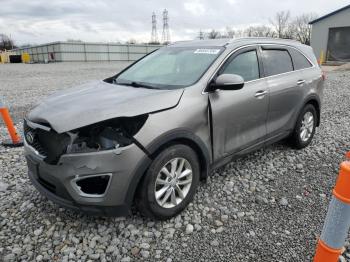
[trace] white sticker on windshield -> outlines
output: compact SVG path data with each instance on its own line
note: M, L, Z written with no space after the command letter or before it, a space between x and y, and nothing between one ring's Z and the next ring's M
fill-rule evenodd
M220 49L198 49L193 53L198 54L208 54L215 55L219 53L220 51Z

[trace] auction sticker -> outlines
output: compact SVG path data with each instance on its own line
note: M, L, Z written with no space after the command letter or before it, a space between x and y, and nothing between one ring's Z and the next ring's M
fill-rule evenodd
M193 52L196 54L208 54L215 55L219 53L220 51L220 49L197 49Z

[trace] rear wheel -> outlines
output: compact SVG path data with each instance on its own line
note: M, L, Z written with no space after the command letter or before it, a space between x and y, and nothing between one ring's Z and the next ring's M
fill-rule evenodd
M142 180L138 190L135 202L140 212L146 216L159 219L167 219L172 217L181 212L192 200L199 182L200 169L196 153L189 147L185 145L178 144L170 147L162 151L154 160Z
M303 109L300 114L297 120L297 122L293 132L290 138L292 143L295 148L300 149L301 149L309 145L311 142L315 132L317 120L317 115L316 110L313 105L309 104L307 104Z

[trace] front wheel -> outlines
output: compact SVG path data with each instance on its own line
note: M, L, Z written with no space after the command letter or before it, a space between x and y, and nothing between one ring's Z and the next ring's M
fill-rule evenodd
M141 213L146 216L162 220L170 218L181 212L192 200L199 182L200 173L200 169L197 156L193 149L185 145L178 144L163 150L154 160L142 180L136 196L135 203Z
M297 121L296 125L292 134L290 138L292 143L295 148L300 149L304 148L310 144L315 133L316 126L317 120L317 115L316 110L314 106L310 104L307 104L303 109L299 115Z

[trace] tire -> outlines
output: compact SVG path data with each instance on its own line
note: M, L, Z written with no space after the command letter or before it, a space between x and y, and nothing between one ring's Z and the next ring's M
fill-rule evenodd
M290 137L290 141L291 141L293 147L297 149L301 149L304 148L310 144L312 140L315 133L316 128L316 124L318 120L317 118L317 114L316 110L314 106L310 104L307 104L302 110L299 115L294 129ZM311 115L312 117L312 124L308 123L307 119L310 119ZM305 133L302 134L303 130L306 130ZM306 122L306 125L302 124Z
M200 169L197 154L189 146L178 144L165 149L158 154L153 161L141 181L136 194L135 202L136 206L142 215L161 220L165 220L175 216L188 206L188 204L192 201L198 185L200 177ZM176 172L172 177L172 166L175 165L175 161L177 163L176 167L177 171L181 170L181 172ZM166 198L167 194L171 194L165 202L164 203L164 198ZM164 172L164 168L168 170L168 172ZM183 168L181 169L181 163L183 163ZM160 192L166 191L163 195ZM179 189L183 193L180 195ZM161 197L156 198L156 194ZM189 171L191 169L192 176ZM169 189L165 191L166 188L170 188ZM179 183L177 187L176 183Z

